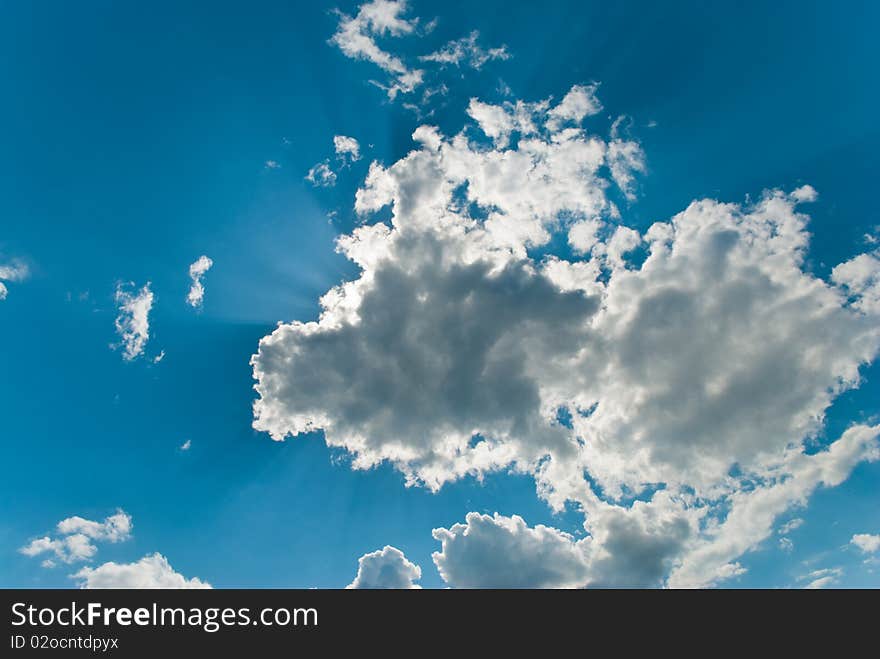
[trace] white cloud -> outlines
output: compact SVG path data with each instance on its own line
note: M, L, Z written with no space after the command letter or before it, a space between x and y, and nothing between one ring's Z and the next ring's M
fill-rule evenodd
M568 242L577 254L589 254L593 247L599 242L598 235L603 226L603 222L597 219L587 219L574 223L569 230L568 235Z
M853 305L857 308L873 314L880 314L880 264L879 251L871 254L861 254L846 262L836 266L832 271L832 280L855 298Z
M799 203L815 202L818 197L817 191L810 185L804 185L792 191L792 198Z
M843 574L843 570L838 567L833 568L827 568L815 570L805 575L800 576L798 581L809 581L804 587L806 589L822 589L830 587L837 583L839 579Z
M777 532L779 536L778 545L781 550L789 553L793 551L794 547L794 543L788 535L799 528L804 524L804 519L800 518L793 518L780 526Z
M880 551L880 535L864 534L856 534L852 536L851 543L865 553L874 553Z
M361 158L360 149L360 144L355 138L341 135L336 135L333 139L335 152L343 163L349 163L357 161Z
M123 564L108 562L94 568L83 568L71 576L79 581L78 586L85 589L120 589L124 588L145 589L209 589L212 585L197 578L189 579L174 571L166 558L158 553L152 553L133 563Z
M257 392L254 427L278 439L322 429L327 444L350 452L354 469L389 462L413 483L436 489L456 479L508 469L534 476L539 494L557 511L571 501L584 512L590 550L584 584L709 586L744 572L737 559L772 535L777 519L821 486L837 486L860 461L877 459L880 427L854 426L823 450L807 453L804 447L822 432L824 415L839 393L860 386L860 368L877 358L880 330L869 279L843 270L828 283L803 269L810 236L799 203L815 195L772 190L747 205L699 199L675 216L642 232L623 226L606 193L615 183L631 194L630 186L612 166L639 168L613 154L612 142L588 133L577 124L600 107L593 86L576 86L559 104L510 102L494 106L474 100L467 110L492 144L470 138L468 128L451 138L426 125L412 134L419 147L388 167L373 162L354 206L366 223L338 240L338 249L363 269L359 277L325 293L318 321L284 323L262 340L252 360ZM558 232L566 232L584 259L531 258L530 249L546 245ZM390 204L391 224L367 224L369 214ZM557 422L560 408L569 411L570 423Z
M192 444L190 439L187 439L178 449L185 452L190 450Z
M413 583L421 578L421 571L420 567L407 560L403 552L392 546L386 546L382 549L366 554L358 560L358 572L353 582L346 587L350 589L419 589L420 585Z
M516 126L513 118L508 110L503 107L481 102L475 98L470 100L467 112L479 125L484 134L492 139L501 146L506 146L510 134Z
M778 533L781 535L786 535L799 528L804 524L804 520L801 518L793 518L787 522L782 525L779 529Z
M361 158L359 142L354 138L337 134L333 139L335 152L341 167L346 167ZM326 159L310 168L305 178L316 187L333 187L337 180L337 173L330 165L330 160Z
M264 166L267 169L272 169L272 170L281 168L281 166L279 162L274 160L269 160L265 161Z
M549 118L548 124L551 130L557 130L567 123L579 124L585 117L597 114L603 109L596 95L598 88L597 83L587 85L576 85L565 95L560 103L548 112Z
M132 282L126 285L121 283L117 285L115 299L118 309L118 314L115 322L116 330L121 339L121 346L123 350L123 359L130 361L143 354L146 344L149 339L149 314L154 301L154 295L150 288L149 281L138 291L128 291L135 286Z
M131 518L125 511L120 510L109 516L102 523L76 516L64 519L57 524L56 530L61 537L53 538L46 536L35 539L19 549L20 553L31 557L51 552L58 559L66 563L71 563L90 559L96 554L97 548L93 541L104 541L114 543L129 539L132 527ZM43 567L54 567L55 563L51 558L43 561Z
M423 70L409 68L400 57L384 50L378 45L376 39L382 37L398 37L411 34L416 30L418 19L407 19L403 17L407 10L407 2L403 0L372 0L361 5L356 15L352 17L340 12L337 30L329 42L337 46L349 58L366 60L376 65L390 75L390 81L384 86L390 99L394 99L398 93L410 93L422 82Z
M0 300L5 300L8 294L8 289L4 282L19 282L25 280L29 275L29 269L25 263L16 260L5 264L0 264Z
M327 160L313 166L308 172L305 178L316 187L331 187L335 185L337 176L335 172L331 169Z
M445 85L430 82L431 64L435 69L452 65L480 70L490 60L508 60L511 56L505 45L485 49L479 42L479 32L473 31L463 38L448 42L437 51L411 59L411 64L401 55L387 49L389 39L407 36L422 36L432 31L437 19L420 26L419 18L407 18L408 4L405 0L372 0L359 6L354 16L337 11L339 21L336 31L328 43L339 48L347 57L368 61L380 68L386 75L385 80L370 80L371 84L385 91L391 101L401 94L411 94L422 86L426 87L418 101L403 104L421 117L421 109L434 95L445 93ZM428 67L418 68L415 59Z
M640 503L629 509L609 507L597 511L590 523L591 535L581 540L559 530L541 525L531 528L518 516L507 517L496 514L492 517L474 512L467 514L465 524L457 524L449 529L434 529L434 538L441 542L441 550L432 555L440 573L449 585L460 588L559 588L602 587L643 587L660 585L691 537L693 530L688 521L659 501L652 505Z
M57 558L66 563L71 563L90 559L97 552L97 548L86 535L77 533L60 539L53 539L49 537L43 537L35 539L20 549L20 553L31 557L46 553L53 553ZM50 559L43 562L43 567L54 567L55 563Z
M203 254L194 262L189 267L189 276L191 280L191 286L187 296L187 303L194 308L198 308L202 306L204 297L204 287L202 282L202 278L207 271L213 266L213 260Z
M635 181L634 173L644 173L646 169L646 163L644 153L638 143L633 141L620 138L620 127L625 117L620 117L614 123L611 130L612 138L609 142L608 147L607 160L614 181L630 201L635 199L634 185ZM797 190L792 194L794 201L803 201L800 197L794 194L798 192Z
M467 36L457 40L450 41L437 51L427 55L423 55L419 59L423 61L436 63L442 65L469 66L478 70L488 62L494 60L508 60L511 56L505 46L486 49L478 44L479 32L475 30Z
M441 551L433 553L433 559L443 579L452 586L460 588L576 588L585 585L588 579L589 566L587 556L588 540L577 542L572 536L542 525L530 528L520 516L505 517L496 513L493 517L473 512L467 514L465 524L455 524L450 529L438 528L433 531L434 538L441 542Z
M132 526L131 516L119 509L115 514L109 516L102 522L97 522L76 516L65 519L58 523L57 530L60 534L65 535L75 533L80 533L92 539L116 542L129 539Z
M795 504L804 504L808 498L819 486L834 487L844 481L856 465L863 461L874 461L880 458L880 447L878 441L880 426L869 427L856 425L849 429L826 450L813 454L805 454L802 448L786 452L776 465L768 463L759 470L759 477L767 483L752 490L740 487L725 497L724 502L731 508L722 522L712 525L707 533L689 548L682 558L681 565L670 575L669 585L679 587L704 587L722 581L730 570L740 568L735 559L756 547L771 534L774 520Z

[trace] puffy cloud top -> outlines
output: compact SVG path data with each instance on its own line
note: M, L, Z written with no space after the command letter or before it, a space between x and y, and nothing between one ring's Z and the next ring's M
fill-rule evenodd
M72 576L82 589L210 589L212 585L197 578L189 579L174 571L166 558L158 553L152 553L133 563L123 564L107 562L95 568L83 568Z
M816 199L812 188L767 191L754 203L738 204L702 199L642 232L623 225L613 195L634 196L633 178L645 167L641 147L615 124L608 139L586 132L580 122L600 110L595 85L579 85L558 101L470 103L467 111L476 124L451 137L428 125L413 132L418 147L388 167L374 161L354 203L365 224L339 239L338 249L363 269L359 277L326 292L317 321L284 323L263 339L252 361L257 382L254 426L276 439L321 430L327 443L350 452L355 469L389 461L412 483L436 489L460 477L510 468L534 476L539 494L556 510L571 502L583 509L589 541L573 553L574 540L548 530L528 529L520 519L474 517L439 534L444 546L437 563L453 583L474 584L457 556L480 562L476 538L509 543L512 565L527 564L535 537L584 564L567 576L535 581L565 585L709 585L743 572L736 559L772 534L777 518L820 486L835 486L862 460L876 459L878 427L854 426L819 452L805 452L805 443L820 435L826 411L840 393L860 385L860 368L875 359L880 345L876 284L880 263L873 254L858 255L835 269L829 282L804 269L810 236L800 204ZM558 233L565 233L578 259L532 256ZM391 205L390 223L369 224L370 213Z
M48 554L65 563L71 563L91 559L98 552L94 541L104 541L114 543L130 539L132 525L131 516L119 509L115 514L108 516L102 523L77 516L64 519L57 524L56 529L60 537L54 538L47 536L34 539L19 549L20 553L29 556ZM55 567L55 560L50 558L43 561L43 567Z
M126 285L120 283L117 287L115 297L118 313L115 323L117 333L120 337L124 360L131 361L143 354L147 343L150 337L149 330L149 315L154 302L154 295L150 288L150 282L147 282L139 291L135 289L133 282Z
M413 583L421 578L421 571L420 567L407 560L403 552L392 546L385 546L384 548L364 555L358 560L358 572L352 583L346 587L350 589L419 589L420 585Z

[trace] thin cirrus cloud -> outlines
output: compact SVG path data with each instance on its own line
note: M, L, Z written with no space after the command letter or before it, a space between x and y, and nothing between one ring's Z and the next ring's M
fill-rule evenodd
M205 292L203 281L204 276L213 265L213 260L207 256L203 255L189 266L189 276L191 281L191 285L187 297L187 303L194 308L201 308L203 303Z
M338 250L362 268L360 277L327 291L318 321L284 323L262 340L252 360L258 395L253 426L278 440L322 429L327 445L350 452L355 470L389 462L408 482L435 491L456 480L512 468L535 478L537 494L555 511L575 504L584 514L584 541L513 517L473 518L436 533L444 547L434 558L450 585L473 585L474 565L502 538L509 550L479 585L504 585L508 571L539 564L547 554L562 562L561 575L525 569L519 586L594 585L700 587L726 583L746 571L739 559L774 533L779 519L819 488L839 485L859 463L878 459L880 427L857 423L817 452L807 446L823 429L824 414L840 394L861 385L860 368L875 361L880 345L880 261L874 253L858 254L835 267L827 281L804 269L809 219L802 207L818 197L813 187L768 191L746 204L699 198L673 217L641 231L623 225L615 197L632 202L646 162L641 146L617 121L606 138L589 129L590 118L601 110L596 83L573 86L560 100L487 102L474 98L466 110L473 123L450 137L427 125L413 131L414 149L391 165L373 162L353 204L364 224L338 239ZM577 257L533 259L529 250L547 245L558 232L566 232ZM391 224L369 222L373 212L391 206Z

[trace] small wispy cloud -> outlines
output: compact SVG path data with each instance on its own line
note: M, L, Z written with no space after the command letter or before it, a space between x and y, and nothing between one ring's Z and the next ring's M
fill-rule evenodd
M474 30L467 36L457 40L450 41L437 51L419 57L420 61L436 63L442 65L467 66L479 70L488 62L494 60L507 60L512 56L504 45L493 48L484 48L478 43L479 32Z
M806 581L805 589L820 589L827 588L837 583L839 579L843 574L843 569L839 567L825 568L814 570L797 578L800 581Z
M369 61L388 73L390 80L386 83L378 83L392 100L401 92L408 93L414 90L422 81L423 71L408 67L400 57L384 50L378 44L375 38L388 36L397 37L414 33L418 24L418 18L408 19L403 17L407 10L407 0L373 0L360 6L356 15L350 16L338 11L339 21L336 33L330 38L330 43L338 47L349 58Z
M205 255L202 255L194 262L189 267L189 276L191 280L191 286L187 296L187 303L194 308L198 308L202 306L205 290L202 282L202 278L207 271L213 266L213 260Z
M335 172L329 167L329 161L326 160L313 166L308 172L305 178L316 187L331 187L335 185L337 176Z
M30 275L29 268L23 262L16 260L5 264L0 264L0 300L5 300L8 294L7 282L19 282L24 280Z
M799 528L804 524L804 520L801 518L793 518L781 526L778 531L779 535L787 535L793 531Z

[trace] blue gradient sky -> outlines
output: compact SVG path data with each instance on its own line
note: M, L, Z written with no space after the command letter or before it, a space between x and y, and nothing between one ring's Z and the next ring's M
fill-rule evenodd
M249 357L278 321L314 319L322 292L356 273L356 267L334 251L334 238L354 227L353 195L373 158L389 164L409 151L416 117L366 82L375 73L368 63L352 61L326 43L336 26L335 5L350 12L353 4L254 2L24 2L0 4L0 255L24 258L33 275L10 287L0 312L0 585L30 587L68 586L68 569L45 570L16 549L71 514L100 520L120 506L134 517L134 539L101 547L100 560L129 561L160 550L178 571L223 587L341 587L352 581L360 555L391 543L423 568L422 586L444 585L431 563L432 527L453 525L471 511L512 513L578 534L582 519L575 514L554 515L536 496L531 478L501 474L446 486L439 494L402 486L404 478L387 466L355 473L315 435L279 444L251 429L253 393ZM705 196L736 202L770 187L815 186L821 198L809 208L813 239L807 267L820 275L863 248L862 236L880 223L875 196L880 140L876 119L880 90L876 36L880 5L868 2L432 2L413 0L414 14L441 19L428 40L433 47L478 28L487 44L506 43L514 58L450 80L454 90L433 120L450 135L460 129L469 97L497 99L500 79L525 100L558 96L575 83L596 80L608 115L629 114L649 160L638 201L625 212L627 224L642 229ZM880 463L863 464L838 488L819 492L805 509L792 511L807 522L792 534L794 552L783 553L773 539L741 561L750 570L730 586L791 586L805 569L834 552L833 564L846 567L841 586L880 585L879 575L846 545L853 534L880 530ZM115 341L113 292L118 281L151 282L156 297L148 355L167 353L162 363L126 362L108 346ZM329 155L333 134L356 135L366 154L329 189L313 188L303 179L310 166ZM842 396L829 413L828 435L835 437L851 422L876 416L880 370L874 366L861 389ZM202 313L186 307L187 266L204 252L214 259Z

